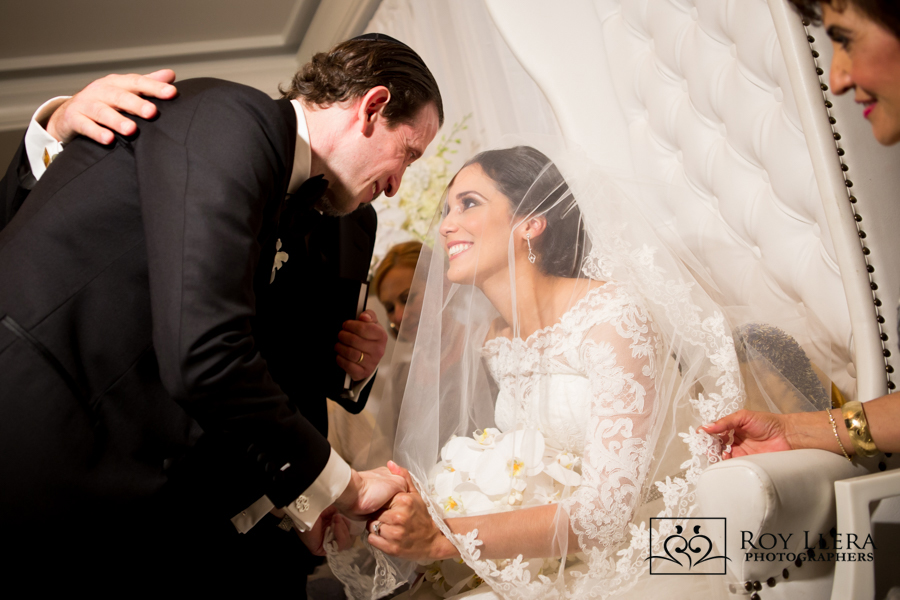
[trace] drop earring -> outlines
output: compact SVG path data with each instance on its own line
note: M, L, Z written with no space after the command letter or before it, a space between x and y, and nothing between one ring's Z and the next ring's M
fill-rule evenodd
M534 264L537 256L533 253L530 240L530 232L526 234L526 239L528 246L528 259L531 264Z

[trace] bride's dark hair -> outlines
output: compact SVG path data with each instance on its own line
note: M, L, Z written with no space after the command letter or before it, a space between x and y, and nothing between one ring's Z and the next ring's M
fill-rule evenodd
M532 240L532 247L537 257L536 265L547 275L565 277L576 277L580 274L585 248L586 237L582 224L581 214L567 183L557 168L547 156L530 146L518 146L511 148L485 151L474 156L462 168L475 164L479 165L511 203L513 211L513 224L531 215L546 217L547 226L543 233Z

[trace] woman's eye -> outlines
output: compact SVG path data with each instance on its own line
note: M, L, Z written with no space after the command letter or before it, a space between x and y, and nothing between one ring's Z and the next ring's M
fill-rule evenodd
M398 302L403 305L405 306L408 302L409 292L409 290L407 290L400 294L398 298Z
M468 197L462 199L461 203L464 211L468 209L479 204L475 199Z
M848 51L850 44L850 40L845 33L841 31L836 28L829 28L826 33L834 44L841 46L843 50Z

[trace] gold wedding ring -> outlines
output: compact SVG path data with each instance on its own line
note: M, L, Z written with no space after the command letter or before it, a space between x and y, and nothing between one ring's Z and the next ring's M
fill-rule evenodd
M365 355L362 351L360 357L356 363L357 364L361 364L363 361L365 357Z

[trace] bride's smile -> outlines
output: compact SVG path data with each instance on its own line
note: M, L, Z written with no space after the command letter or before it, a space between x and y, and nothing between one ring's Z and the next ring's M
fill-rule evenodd
M480 165L472 164L460 171L451 183L443 218L439 229L450 264L447 276L451 282L480 286L486 279L499 272L508 271L508 245L511 233L512 206L509 199L497 188L495 183L484 171Z

